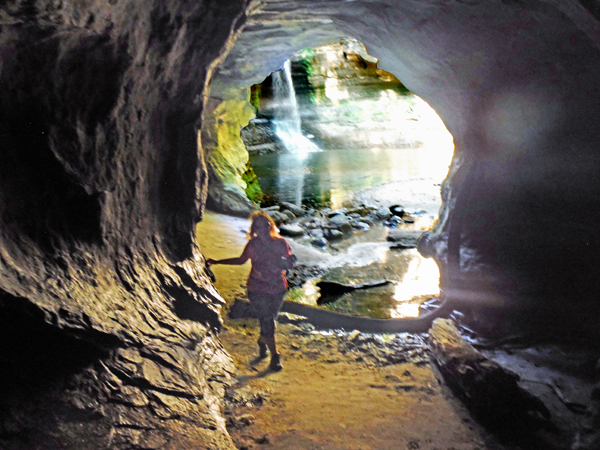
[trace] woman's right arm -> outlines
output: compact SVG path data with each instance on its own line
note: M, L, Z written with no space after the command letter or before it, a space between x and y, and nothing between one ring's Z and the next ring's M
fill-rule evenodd
M215 264L230 265L241 265L245 263L250 257L249 252L249 242L244 249L243 253L238 257L219 260L209 259L206 260L206 264L210 266Z

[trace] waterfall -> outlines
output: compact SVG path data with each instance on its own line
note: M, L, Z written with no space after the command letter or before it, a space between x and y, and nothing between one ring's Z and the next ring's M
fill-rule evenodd
M294 88L290 69L291 65L290 60L287 60L281 69L272 74L273 88L273 92L275 107L274 122L276 134L281 140L284 145L290 152L302 155L320 150L317 146L301 134L301 122Z

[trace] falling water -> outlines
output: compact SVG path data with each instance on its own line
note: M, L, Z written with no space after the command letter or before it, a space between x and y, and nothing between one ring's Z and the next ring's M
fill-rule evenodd
M288 59L282 68L272 74L274 99L277 106L275 110L275 117L274 121L276 134L280 138L284 145L290 152L302 155L321 150L308 139L302 135L300 117L290 69L291 63Z

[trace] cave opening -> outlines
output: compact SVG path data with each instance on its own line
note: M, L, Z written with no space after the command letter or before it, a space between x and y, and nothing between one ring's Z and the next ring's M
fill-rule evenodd
M437 219L441 205L441 184L446 177L454 149L452 137L435 111L423 100L411 92L391 73L378 68L378 59L370 55L361 41L348 37L328 45L303 49L285 61L281 68L250 88L250 101L257 114L241 132L241 137L250 156L242 179L246 182L246 196L269 213L280 227L281 232L299 244L317 249L331 259L320 265L324 273L291 291L290 297L295 300L339 312L378 318L414 317L436 306L439 295L439 270L434 260L423 258L404 238L404 231L426 231L431 229ZM348 292L344 286L338 292L326 291L327 283L365 287Z

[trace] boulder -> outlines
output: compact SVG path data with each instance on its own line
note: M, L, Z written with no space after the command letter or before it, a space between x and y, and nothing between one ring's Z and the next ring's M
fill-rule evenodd
M305 210L301 207L288 202L281 202L279 205L279 210L282 212L290 211L295 215L293 216L299 217L305 215Z
M266 211L269 216L273 219L277 226L284 222L288 220L288 216L278 211Z
M487 357L472 346L461 336L452 320L438 318L433 323L429 333L429 342L432 352L432 360L449 386L477 418L501 433L508 433L512 439L519 438L520 433L531 438L530 433L540 432L544 435L550 427L551 412L542 401L520 385L520 376ZM549 448L543 445L535 448ZM567 448L560 446L552 448Z
M388 241L396 243L400 248L416 248L419 240L425 231L419 230L412 230L400 229L396 228L390 230L387 238Z
M280 233L282 236L295 237L299 237L304 235L305 233L304 229L298 225L293 224L295 225L280 225L279 228Z

